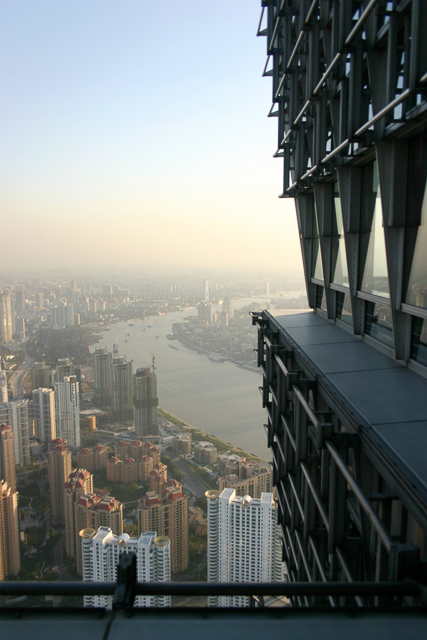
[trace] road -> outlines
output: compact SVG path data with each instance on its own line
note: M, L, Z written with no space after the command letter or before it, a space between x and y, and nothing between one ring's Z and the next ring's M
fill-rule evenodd
M11 379L12 388L13 394L13 398L17 398L23 396L22 382L24 377L33 365L36 359L30 357L26 351L26 357L22 366L18 372L14 373Z
M191 473L181 459L173 453L167 450L167 455L172 459L174 463L185 476L183 483L184 488L188 489L194 496L199 497L203 496L207 489L203 483L195 476Z

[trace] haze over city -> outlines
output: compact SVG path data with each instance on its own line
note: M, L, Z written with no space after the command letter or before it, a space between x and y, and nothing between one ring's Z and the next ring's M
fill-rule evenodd
M75 267L121 267L255 269L262 263L262 267L302 273L294 202L279 199L282 166L271 157L276 149L275 121L267 119L271 95L270 83L261 77L266 42L255 37L260 3L241 0L203 4L193 1L152 3L133 0L117 2L48 0L42 3L3 1L0 30L3 98L0 108L2 122L0 167L2 182L3 235L16 240L19 225L19 254L13 241L3 246L3 259L9 270ZM260 244L259 221L267 214L274 232Z

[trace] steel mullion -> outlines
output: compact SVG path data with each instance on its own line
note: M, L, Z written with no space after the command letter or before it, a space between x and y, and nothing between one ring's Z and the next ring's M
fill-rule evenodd
M328 583L327 577L325 573L314 541L311 535L309 538L309 543L312 549L313 555L319 572L322 580L324 583ZM332 607L336 606L335 598L331 596L327 596L330 602Z
M388 553L390 553L393 546L393 543L388 533L367 499L362 490L351 473L346 466L344 462L332 443L328 439L325 443L338 468L346 481L350 486L356 498L368 517L377 533L381 538Z
M301 504L295 485L293 480L291 474L288 474L288 479L297 505L303 524L305 520L304 511Z
M351 573L346 562L343 554L338 545L335 549L335 552L348 582L353 583L354 581L351 575ZM355 596L355 600L358 606L361 607L365 606L363 599L359 596Z
M311 479L307 468L304 462L301 462L301 467L305 477L306 482L315 501L318 510L325 526L327 532L329 533L329 519L319 496L313 484Z
M307 560L299 534L297 530L294 531L296 541L299 549L300 554L308 579L310 583L313 582L309 566Z

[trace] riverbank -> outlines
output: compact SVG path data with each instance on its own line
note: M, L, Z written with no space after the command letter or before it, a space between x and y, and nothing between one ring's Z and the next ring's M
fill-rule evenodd
M217 449L220 455L227 453L233 454L253 460L267 462L264 458L257 456L242 449L230 443L204 431L182 420L176 416L166 411L160 407L158 407L158 413L171 422L182 428L186 429L192 432L192 441L197 442L201 440L205 440L211 442Z
M120 355L125 355L128 361L133 361L133 371L140 367L151 367L154 354L157 379L157 394L162 408L176 417L204 433L212 434L226 443L264 459L271 456L267 448L264 429L265 413L261 405L258 389L261 376L233 365L230 361L219 364L180 345L177 341L172 342L178 349L170 348L171 341L168 337L174 324L182 321L182 315L174 312L159 317L155 323L136 321L132 327L129 323L111 324L106 332L101 332L101 342L111 353L115 345Z

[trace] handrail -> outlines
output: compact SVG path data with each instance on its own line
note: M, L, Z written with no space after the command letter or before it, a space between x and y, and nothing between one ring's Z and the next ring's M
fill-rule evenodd
M347 467L333 444L330 440L326 440L325 444L327 448L346 481L350 486L360 505L365 512L381 539L388 553L390 553L393 546L393 543L388 533L356 481L354 477Z
M262 583L211 583L205 582L135 583L135 594L142 596L235 596L266 595L287 596L353 596L357 595L366 596L421 596L421 588L414 582L406 581L404 582L304 582ZM84 595L88 596L99 595L114 595L117 583L111 582L57 582L43 581L41 582L0 582L0 596L13 595L17 596L24 595Z

